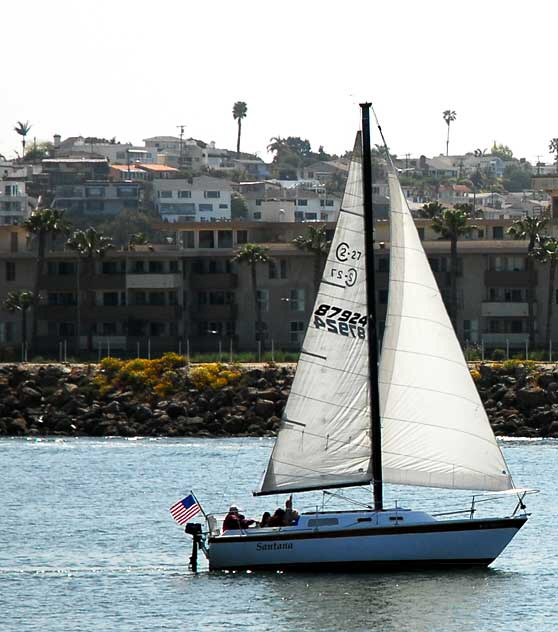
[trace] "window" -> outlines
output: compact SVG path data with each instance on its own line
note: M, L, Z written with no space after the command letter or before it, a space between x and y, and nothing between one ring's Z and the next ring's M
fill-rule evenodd
M195 248L195 233L192 231L183 231L181 234L182 244L184 248Z
M107 274L111 275L120 273L119 272L119 267L117 262L113 261L106 261L102 262L102 274Z
M385 273L389 272L389 257L385 256L383 256L378 258L378 264L377 271L380 273Z
M276 264L274 260L270 260L268 263L268 275L269 279L277 279L278 277L277 267Z
M494 226L493 228L492 226L493 239L503 239L504 237L503 231L503 227L501 226Z
M149 304L151 305L160 306L165 305L165 292L161 291L152 291L154 292L149 292Z
M261 205L264 200L260 199L256 199L255 201L255 205L257 206L261 206Z
M132 273L138 274L142 274L145 273L145 262L140 260L132 262Z
M287 261L283 259L281 259L279 263L280 263L279 268L280 274L280 278L282 279L286 279L287 277Z
M6 281L14 281L16 278L16 269L15 262L6 262Z
M334 203L333 199L321 199L320 201L320 205L323 206L330 206L330 207L334 205Z
M248 232L245 230L238 230L236 233L236 240L237 244L244 244L248 242Z
M289 303L291 311L305 311L305 289L291 289L290 294Z
M118 304L118 292L103 292L103 306L117 306Z
M112 322L107 322L109 323L102 323L102 327L101 332L103 336L112 336L117 334L117 327L116 323Z
M207 199L215 199L220 198L220 191L204 191L204 197Z
M8 184L10 185L5 185L5 195L8 196L17 196L18 194L18 189L17 185L13 184Z
M86 210L95 212L99 211L104 211L104 201L102 200L87 200L86 205Z
M524 330L523 325L523 321L519 320L513 320L511 321L510 322L510 332L513 333L523 333Z
M308 220L312 221L317 220L317 213L315 212L309 212L305 214L306 221L307 220Z
M136 291L133 295L133 304L138 305L146 305L147 303L147 297L146 292L142 291Z
M172 273L177 273L179 272L178 261L174 260L173 260L169 262L169 272Z
M60 262L59 265L59 274L64 276L68 275L72 275L76 273L76 267L75 263L71 262Z
M258 211L254 211L256 212L253 212L253 219L256 220L261 220L262 216L262 213Z
M297 199L296 201L295 199L295 204L298 206L308 206L308 200L306 199Z
M256 299L259 305L262 312L265 312L269 311L269 289L258 289Z
M232 236L233 234L231 230L218 230L218 248L233 248L233 240Z
M320 220L324 221L328 221L328 217L329 217L328 213L324 212L321 212L320 215Z
M0 322L0 343L8 343L13 342L14 334L13 322Z
M291 343L301 343L303 338L304 330L304 321L291 321L289 324L289 338Z
M173 197L172 193L174 192L166 190L164 191L159 191L158 193L158 197L163 198L171 198Z
M85 192L85 196L89 198L98 198L105 197L105 191L104 187L86 187Z
M178 303L178 298L176 290L170 290L168 293L168 304L171 305L177 305Z
M199 206L199 211L202 212L212 212L213 210L213 204L207 203L200 203Z
M180 190L182 191L178 191L178 198L191 198L191 191L187 190Z
M199 248L215 248L214 237L214 231L203 231L203 230L199 232Z
M159 261L150 261L149 264L149 273L155 274L159 274L164 272L164 266L163 262Z
M76 331L74 323L63 322L59 324L59 335L62 337L72 337L76 335Z
M165 325L164 323L156 322L151 322L149 326L149 332L150 336L154 337L158 337L166 335L165 334Z
M219 204L219 209L228 209L228 205L226 204Z
M136 198L137 196L138 189L135 187L117 187L117 197L122 198Z
M296 222L302 222L304 218L304 213L303 213L299 211L295 211L294 214L295 223Z

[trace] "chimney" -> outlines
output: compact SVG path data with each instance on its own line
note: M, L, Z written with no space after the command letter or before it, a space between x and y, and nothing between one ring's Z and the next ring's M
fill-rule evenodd
M61 135L57 134L54 134L53 139L53 144L55 149L57 149L60 147L61 139Z

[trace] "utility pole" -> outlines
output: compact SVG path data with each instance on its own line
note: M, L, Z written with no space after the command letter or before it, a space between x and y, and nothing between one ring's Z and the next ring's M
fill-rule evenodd
M183 125L179 125L176 127L180 130L180 134L179 136L180 140L179 151L179 168L182 168L184 160L183 141L183 140L185 125L181 124Z
M537 175L540 175L540 162L541 156L539 155L537 155L537 166L536 164L537 170Z
M410 156L410 153L406 153L405 156L405 169L408 169L409 160Z

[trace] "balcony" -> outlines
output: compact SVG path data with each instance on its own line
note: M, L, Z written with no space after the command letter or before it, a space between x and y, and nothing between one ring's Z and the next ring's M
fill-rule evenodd
M487 270L484 274L484 282L486 287L527 287L531 285L536 286L537 282L537 271L499 271Z
M40 290L76 290L76 274L69 274L67 275L54 275L50 276L44 275L39 278L39 286Z
M181 309L179 305L129 305L127 309L127 315L131 318L139 320L154 321L168 321L175 320L181 317Z
M227 273L208 273L206 274L191 274L191 288L195 290L216 290L220 289L225 290L236 289L238 282L237 274Z
M504 348L508 342L510 346L523 346L528 339L528 333L483 333L479 336L485 345L497 345Z
M128 273L126 276L126 287L129 289L170 289L180 287L182 283L181 275L174 273L147 274L135 273Z
M554 191L558 191L558 173L553 175L534 175L532 178L532 185L535 190L543 190L549 192Z
M191 307L190 311L192 319L201 320L209 320L213 321L228 320L235 320L237 316L237 306L234 304L226 304L224 305L195 305Z
M529 315L528 302L491 302L487 301L482 303L481 308L481 316L486 317L502 317L525 318ZM536 303L534 307L536 311Z

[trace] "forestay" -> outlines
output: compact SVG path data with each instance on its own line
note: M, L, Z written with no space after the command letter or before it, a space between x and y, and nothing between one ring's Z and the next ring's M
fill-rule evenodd
M371 481L370 415L368 401L368 356L367 345L363 210L360 135L358 135L339 217L312 315L305 337L296 373L276 443L259 494L296 491L361 484Z
M380 394L382 417L383 474L385 482L401 484L463 489L504 490L512 488L513 483L465 361L396 175L389 174L391 206L390 267L389 299L380 366Z

